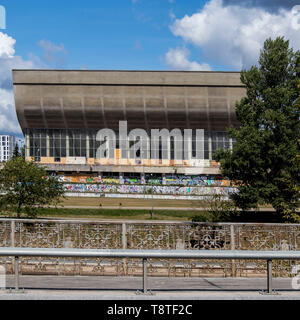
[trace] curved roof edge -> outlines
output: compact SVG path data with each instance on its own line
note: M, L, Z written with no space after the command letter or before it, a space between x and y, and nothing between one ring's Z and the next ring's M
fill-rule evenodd
M13 85L35 85L39 84L44 85L50 84L55 85L138 85L147 85L196 86L209 86L244 87L240 80L240 72L214 71L153 71L149 70L145 71L135 70L57 70L32 69L13 69Z

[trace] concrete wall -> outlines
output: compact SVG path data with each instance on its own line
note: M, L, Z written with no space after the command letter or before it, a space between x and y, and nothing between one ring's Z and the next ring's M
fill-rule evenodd
M143 128L148 130L156 128L203 129L207 130L224 131L229 125L238 126L234 111L236 101L241 99L245 94L245 90L240 81L240 74L236 72L169 72L159 71L155 72L137 71L66 71L44 70L13 70L16 112L23 131L27 128L98 128L105 128L118 129L118 121L123 120L128 120L128 129Z

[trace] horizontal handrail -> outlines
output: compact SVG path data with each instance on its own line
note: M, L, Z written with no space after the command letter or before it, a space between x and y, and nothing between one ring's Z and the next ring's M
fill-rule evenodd
M120 221L113 219L106 221L99 221L92 219L62 219L58 218L54 219L37 219L19 218L21 219L13 218L15 219L7 218L0 218L0 222L7 222L28 223L32 224L37 223L46 223L69 224L75 224L79 223L82 224L108 224L113 225L132 224L167 225L194 225L217 226L247 226L270 227L283 227L287 228L292 226L293 227L299 227L300 225L295 223L291 224L283 223L275 223L243 222L202 222L180 221L145 221L147 220L142 221L134 220ZM176 210L176 208L173 209Z
M146 250L124 249L86 249L64 248L29 248L7 247L2 247L0 250L0 256L22 256L57 257L86 257L125 258L132 258L151 259L155 258L180 259L237 259L280 260L295 260L300 259L300 251L263 251L241 250Z
M141 258L143 262L143 293L145 294L149 293L147 287L147 265L148 259L155 258L182 259L258 259L267 260L267 294L272 294L272 260L276 259L287 260L285 259L294 260L300 259L300 251L260 251L238 250L155 250L101 249L84 249L62 248L28 248L2 247L0 250L0 256L15 256L15 289L17 293L19 290L19 257L33 257L37 256L42 257L77 257L75 258L86 257L123 258Z

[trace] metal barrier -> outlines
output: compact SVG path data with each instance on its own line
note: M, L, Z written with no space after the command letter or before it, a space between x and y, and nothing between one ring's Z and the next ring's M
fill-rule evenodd
M67 220L29 219L0 219L0 247L46 248L110 249L169 250L246 250L295 251L300 250L300 224L231 223L208 223L140 221L100 221L71 219ZM260 276L262 271L266 270L266 263L262 260L252 261L248 260L218 261L211 260L201 261L201 268L196 267L193 260L186 260L180 267L170 259L165 259L159 264L151 260L151 274L161 276L201 276L205 272L207 276L236 277L245 277ZM117 265L113 259L107 259L103 265L101 261L89 261L87 265L84 258L75 263L59 264L59 268L51 259L37 258L38 262L28 258L27 263L22 261L20 269L23 273L48 274L58 273L56 274L91 275L104 275L109 274L119 276L135 276L137 270L130 259ZM279 277L291 277L292 261L275 260L273 264L273 275ZM4 261L0 256L0 264L5 264L10 272L14 272L13 261ZM39 264L43 264L43 269L39 269ZM97 268L92 267L97 263Z
M300 251L263 251L233 250L157 250L131 250L107 249L103 250L95 249L64 249L56 248L52 249L48 248L0 248L0 256L11 256L15 257L15 290L19 292L19 257L67 257L78 258L82 257L105 258L139 258L143 260L143 294L148 294L149 292L147 286L147 260L152 258L183 259L250 259L267 260L267 287L266 294L270 294L274 293L272 286L272 260L296 260L300 259Z

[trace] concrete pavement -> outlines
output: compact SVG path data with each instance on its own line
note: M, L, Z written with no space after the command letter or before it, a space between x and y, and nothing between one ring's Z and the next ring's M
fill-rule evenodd
M147 295L137 294L138 291L142 291L142 277L84 276L20 276L20 288L24 288L24 293L16 293L12 290L11 294L8 289L0 291L0 300L300 300L300 290L296 290L292 288L292 278L273 278L273 286L277 294L271 295L265 295L261 294L266 287L266 278L182 278L152 277L148 277L148 284L151 294ZM6 288L14 288L14 276L8 275L6 281Z

